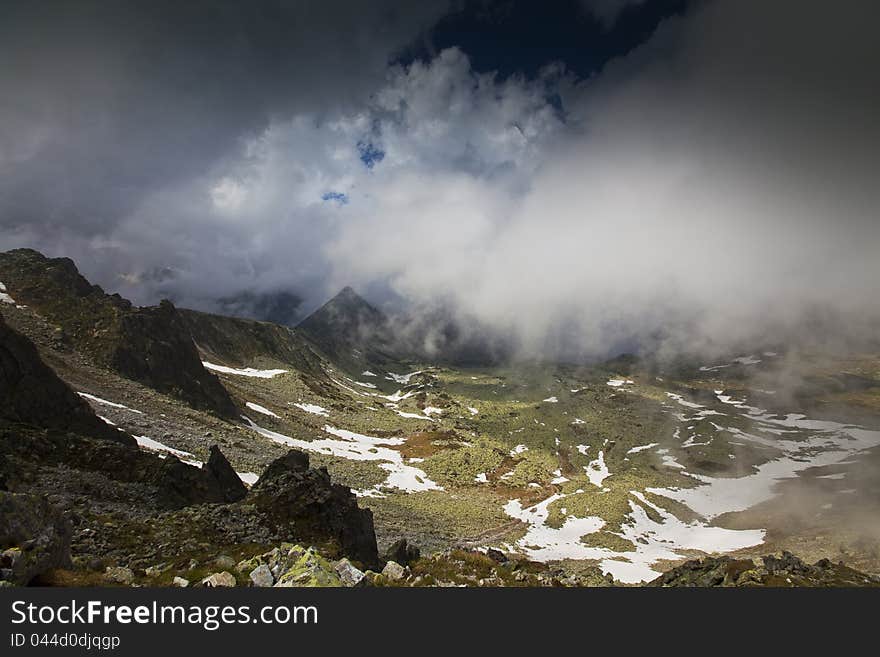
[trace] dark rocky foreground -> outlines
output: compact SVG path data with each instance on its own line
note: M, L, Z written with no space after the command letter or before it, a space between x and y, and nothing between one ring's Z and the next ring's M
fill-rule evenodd
M104 573L106 568L150 568L157 559L190 567L194 557L217 552L218 548L252 550L256 546L294 540L320 545L326 554L349 555L364 567L379 565L371 512L359 508L355 497L348 488L332 483L326 470L309 468L308 457L295 451L270 464L250 493L218 448L212 448L208 462L199 468L170 455L161 456L139 450L131 437L96 417L89 406L43 363L32 343L0 320L0 547L3 551L0 579L13 584L28 584L57 569L67 570L75 582L88 573Z
M754 560L721 556L689 561L667 572L648 585L655 587L861 587L880 587L880 579L865 574L848 567L841 563L833 563L825 558L811 565L785 551L777 555L770 555Z

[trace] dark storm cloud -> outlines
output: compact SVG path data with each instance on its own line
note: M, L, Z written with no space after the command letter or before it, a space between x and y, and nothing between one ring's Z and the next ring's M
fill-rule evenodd
M168 183L199 175L247 136L261 133L271 118L301 112L337 111L361 99L381 78L389 58L435 20L445 3L384 0L376 2L302 1L280 2L122 2L81 0L76 2L3 2L0 19L0 220L7 235L22 230L25 239L58 240L62 233L78 239L105 234L135 208L145 196Z
M429 58L400 57L416 43L432 43L431 30L445 9L420 3L340 3L138 5L136 10L67 2L38 15L35 4L12 4L0 25L0 208L3 247L25 244L75 258L96 280L143 303L167 294L184 304L216 309L221 298L245 314L276 298L305 312L346 284L385 292L433 317L433 307L513 339L529 354L573 351L590 355L650 339L677 348L720 350L740 341L797 331L808 313L838 318L841 330L866 326L880 311L874 286L880 278L877 165L880 144L875 3L855 1L832 5L794 1L708 0L658 15L660 2L585 2L571 2L573 25L588 12L604 22L610 44L633 25L647 26L642 46L630 42L586 78L532 50L526 76L509 69L497 75L459 47L438 48Z

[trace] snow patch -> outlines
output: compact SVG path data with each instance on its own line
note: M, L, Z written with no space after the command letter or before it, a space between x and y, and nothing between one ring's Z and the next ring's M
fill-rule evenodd
M626 454L632 454L640 452L654 447L658 445L658 443L650 443L648 444L634 447L628 450Z
M258 404L251 402L246 402L246 407L250 408L250 409L265 415L277 418L279 418L279 416L273 412L266 408Z
M292 405L308 413L325 417L329 417L329 412L324 408L318 405L306 403L295 403Z
M121 404L106 400L87 393L77 392L78 395L84 398L94 402L112 407L126 410L138 414L143 414L142 411L130 408Z
M411 378L416 375L422 373L422 371L416 371L406 374L397 374L389 372L385 378L387 379L403 385L408 385Z
M591 483L598 487L602 487L603 481L611 475L610 471L605 463L603 451L600 450L596 459L592 461L584 468L588 478Z
M7 304L14 305L16 304L16 301L7 293L7 289L4 283L0 282L0 302Z
M251 368L238 369L212 363L206 361L202 361L203 366L210 370L223 373L256 378L272 378L276 376L287 372L287 370L281 369L276 369L262 370Z

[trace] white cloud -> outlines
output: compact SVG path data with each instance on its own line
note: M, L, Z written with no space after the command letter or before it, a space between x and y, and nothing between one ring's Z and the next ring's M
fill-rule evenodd
M239 182L227 177L220 180L210 191L210 195L214 206L217 210L233 212L237 210L241 207L247 196L247 191Z
M872 289L877 279L878 190L869 173L878 142L871 74L861 75L872 22L851 14L830 16L799 6L798 31L791 32L789 7L727 0L705 5L684 18L668 21L648 44L606 68L600 77L576 84L552 71L533 81L474 73L462 52L447 49L430 62L392 68L366 105L333 113L303 112L278 120L199 180L152 194L113 236L137 247L144 264L171 241L178 288L196 302L226 290L300 283L313 306L345 284L385 284L414 305L441 303L519 340L531 354L567 344L591 353L665 328L690 348L715 346L773 329L796 326L804 310L819 303L862 317L879 311ZM360 158L365 145L385 155L369 169ZM348 204L321 201L328 191L347 195ZM564 97L565 118L548 99L557 91ZM833 73L827 88L816 85Z

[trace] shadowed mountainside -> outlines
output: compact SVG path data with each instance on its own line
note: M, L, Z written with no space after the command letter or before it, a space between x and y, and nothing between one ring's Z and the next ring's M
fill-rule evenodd
M9 327L0 314L0 418L9 422L27 424L58 431L78 433L134 446L135 442L131 437L110 426L95 415L88 403L70 389L40 358L34 345L26 338Z
M209 411L226 418L237 417L237 411L231 398L217 378L202 366L196 349L178 312L170 302L162 301L158 306L138 308L117 294L107 295L101 287L91 285L79 272L72 260L65 258L50 259L31 249L19 249L0 254L0 279L14 291L16 300L33 308L54 325L60 342L66 343L92 358L95 364L183 400L195 408Z

